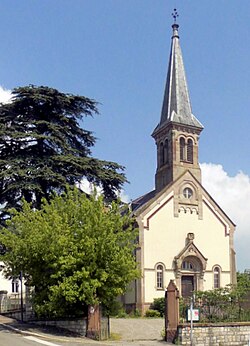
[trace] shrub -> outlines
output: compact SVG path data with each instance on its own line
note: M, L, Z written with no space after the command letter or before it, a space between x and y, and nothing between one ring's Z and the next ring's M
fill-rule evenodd
M150 307L150 309L155 310L159 312L161 317L163 317L165 313L165 298L163 297L161 298L155 298L153 302Z
M109 308L107 310L107 308L105 309L106 315L118 318L124 318L128 316L121 302L114 300L113 302L109 304Z
M146 311L145 316L146 317L161 317L160 312L156 310L155 310L150 309Z
M136 309L132 311L129 315L130 317L135 318L141 317L141 311L138 309Z

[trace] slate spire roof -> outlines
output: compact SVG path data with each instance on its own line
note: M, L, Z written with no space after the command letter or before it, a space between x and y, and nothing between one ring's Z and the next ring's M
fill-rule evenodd
M178 31L179 25L175 23L172 26L173 31L172 40L167 77L164 96L161 117L160 123L155 130L160 128L170 122L177 123L203 129L202 125L195 117L192 113L191 106L187 84L181 49L179 41L179 36Z

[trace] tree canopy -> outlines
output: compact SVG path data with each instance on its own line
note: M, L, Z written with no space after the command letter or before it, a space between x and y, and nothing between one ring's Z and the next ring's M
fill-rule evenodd
M128 213L121 213L120 203L113 201L108 207L104 202L103 197L87 196L75 189L70 189L60 196L56 194L49 202L44 199L40 210L35 210L25 200L21 211L13 210L13 216L6 222L7 226L0 232L0 241L7 247L7 252L2 258L6 266L7 274L16 277L22 269L25 280L28 284L35 287L34 306L37 313L44 315L62 315L66 313L83 309L84 304L90 304L101 303L108 307L118 295L124 293L129 283L139 275L134 256L136 245L137 230L133 228L133 221Z
M86 116L92 116L98 112L96 101L83 96L62 93L55 89L43 86L38 87L32 85L13 89L11 102L7 104L0 104L0 204L2 208L2 219L4 218L7 210L12 207L19 208L22 196L29 202L33 202L34 207L39 207L43 196L48 199L51 191L63 192L67 184L72 186L84 177L89 181L103 188L104 195L108 198L113 198L117 189L119 190L126 179L123 172L124 168L117 163L96 159L91 156L91 150L96 140L91 131L81 128L79 123Z

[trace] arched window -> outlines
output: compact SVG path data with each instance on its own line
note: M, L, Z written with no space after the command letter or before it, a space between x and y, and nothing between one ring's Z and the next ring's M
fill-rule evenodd
M156 268L156 288L158 289L162 289L164 288L163 275L163 266L164 265L158 264Z
M188 139L187 146L187 160L188 162L193 163L193 143L192 139Z
M213 270L214 282L214 288L220 288L220 268L216 266L216 268L215 266Z
M184 270L194 270L193 264L189 261L183 261L182 264L181 268Z
M181 137L179 142L180 146L180 161L185 161L185 139L182 137Z
M164 156L164 146L162 141L160 144L160 168L164 163L164 159L165 161Z
M165 159L164 163L168 163L169 159L169 148L168 139L166 139L164 145L164 159Z

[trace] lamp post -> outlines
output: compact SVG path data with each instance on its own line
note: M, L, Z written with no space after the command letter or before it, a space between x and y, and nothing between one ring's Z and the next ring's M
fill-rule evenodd
M23 323L23 274L21 270L20 273L20 283L21 287L20 291L21 297L21 320Z

